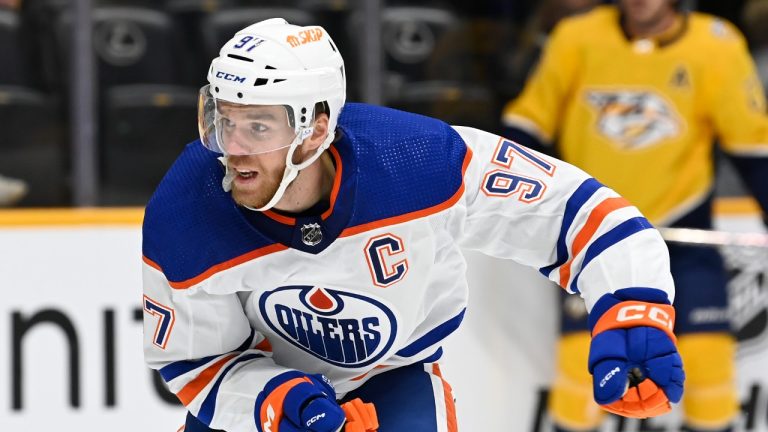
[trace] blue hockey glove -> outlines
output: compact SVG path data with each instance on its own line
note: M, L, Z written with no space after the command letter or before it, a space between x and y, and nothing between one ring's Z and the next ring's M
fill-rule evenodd
M644 418L656 416L667 412L671 409L670 402L678 402L682 396L685 377L673 330L675 312L663 291L647 288L627 288L601 297L591 311L589 319L592 336L589 359L589 371L593 376L594 399L607 411L627 417Z
M345 423L345 412L336 401L335 392L329 380L321 375L309 375L296 371L292 371L281 374L270 380L257 397L255 407L255 419L258 431L264 432L338 432Z

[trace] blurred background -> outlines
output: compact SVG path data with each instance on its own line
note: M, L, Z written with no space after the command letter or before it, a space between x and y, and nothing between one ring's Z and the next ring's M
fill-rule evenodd
M268 17L281 16L296 24L318 23L327 28L343 51L349 78L348 100L375 103L434 116L454 124L473 126L499 133L501 107L519 93L549 32L559 19L602 2L595 0L433 0L427 1L381 0L0 0L0 176L7 197L1 203L23 207L114 206L142 206L183 146L196 138L196 90L204 84L207 66L220 47L239 28ZM763 0L705 1L689 1L685 7L724 16L745 31L765 82L768 78L768 2ZM739 194L739 185L732 175L719 176L723 194Z
M207 67L221 45L243 26L278 15L295 24L320 24L330 32L344 56L348 78L348 100L379 104L436 117L451 123L502 133L501 108L520 93L538 59L549 32L560 19L606 2L595 0L0 0L0 207L13 208L0 215L0 430L50 430L173 431L182 423L183 409L157 376L144 367L141 350L141 294L140 229L143 207L165 172L186 144L197 139L197 92L206 82ZM554 374L558 291L533 270L469 253L469 281L475 287L464 325L446 347L446 375L456 391L461 431L552 431L545 412L548 387ZM723 248L732 280L729 289L740 346L740 430L768 432L768 248ZM686 0L683 7L724 17L744 32L765 89L768 85L768 0ZM748 210L717 214L717 229L758 232L764 229L753 203ZM611 419L601 431L679 431L679 413L655 423ZM746 192L726 158L718 158L717 197L740 197Z

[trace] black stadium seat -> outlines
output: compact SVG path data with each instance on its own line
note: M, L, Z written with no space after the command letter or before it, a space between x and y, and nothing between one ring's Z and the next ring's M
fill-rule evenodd
M143 8L117 7L103 7L94 9L93 16L94 28L93 39L98 61L98 76L101 84L108 87L116 85L137 83L176 84L183 71L184 62L182 56L182 35L176 31L173 22L167 14L161 11Z
M58 115L58 107L54 99L39 91L24 87L0 85L0 118L2 118L2 133L0 133L0 174L24 180L29 186L28 193L18 205L23 206L61 206L68 204L68 193L69 189L65 173L64 150L62 142L62 127Z
M474 127L493 132L497 127L498 110L493 93L489 88L476 84L445 81L421 81L413 83L407 83L386 94L385 101L387 106L405 111L417 113L434 117L453 125Z
M449 8L415 6L389 6L382 9L382 45L384 52L385 81L401 81L443 80L456 78L456 71L464 68L467 65L453 63L450 68L434 68L432 64L443 63L445 57L453 60L462 54L461 38L465 29L464 22ZM364 22L362 14L358 12L350 19L349 32L353 34L362 34Z
M489 88L471 79L472 60L471 45L467 24L453 9L435 4L428 6L412 6L398 4L384 7L382 13L382 44L384 51L383 91L385 104L390 107L435 117L452 124L477 127L491 131L497 129L498 109L494 94ZM353 30L360 27L360 17L356 17L351 24Z
M181 85L187 63L182 36L168 13L158 9L114 6L99 6L93 10L93 41L96 58L99 98L99 126L101 174L101 203L109 205L140 205L146 202L160 178L187 143L195 138L197 87ZM63 39L67 39L71 28L71 16L64 15L58 29ZM68 42L62 41L61 51L66 57Z
M106 107L103 136L106 144L103 160L103 172L104 184L108 187L105 191L104 200L105 204L144 204L149 195L186 144L197 138L196 108L197 96L187 88L164 85L141 84L116 86L108 89L104 98Z
M0 9L0 58L4 59L2 68L0 66L0 83L11 85L28 85L26 78L28 75L26 60L22 49L23 38L21 32L21 21L18 13L12 10L4 9Z
M2 127L0 135L0 175L18 178L26 181L29 187L28 193L18 205L25 206L61 206L68 202L68 188L66 183L62 127L59 115L59 107L57 99L33 87L29 75L29 56L22 35L21 21L16 11L0 9L0 94L0 116Z

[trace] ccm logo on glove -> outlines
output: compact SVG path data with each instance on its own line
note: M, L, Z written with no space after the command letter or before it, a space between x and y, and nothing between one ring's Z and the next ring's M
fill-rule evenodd
M306 426L309 427L318 420L325 417L325 413L321 413L321 414L316 415L311 418L307 421Z
M676 338L673 332L675 317L674 308L670 305L658 304L636 301L626 301L611 308L603 314L597 322L592 331L593 337L605 331L612 329L626 329L641 326L645 326L657 328L665 332L672 340L676 342Z
M607 374L604 377L600 382L600 384L599 384L601 388L605 386L608 381L616 374L620 372L621 369L618 367L616 367Z
M635 304L621 307L617 314L616 321L621 322L647 319L667 328L671 331L674 325L673 320L668 312L657 306L651 306L650 308L645 304Z

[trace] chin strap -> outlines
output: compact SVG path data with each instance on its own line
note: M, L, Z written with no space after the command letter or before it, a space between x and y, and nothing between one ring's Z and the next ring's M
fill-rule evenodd
M276 192L267 204L259 208L255 208L248 206L244 207L254 211L265 211L270 209L276 205L282 198L287 188L296 178L301 170L310 165L319 158L322 153L329 147L335 136L334 132L330 132L323 143L311 157L299 164L294 164L292 161L294 152L298 146L302 144L305 139L312 135L314 127L302 127L299 131L291 144L288 152L286 155L286 165L281 182ZM222 182L222 187L225 192L230 192L232 182L237 173L229 170L226 156L223 156L218 159L224 164L226 172Z
M298 167L291 162L294 153L299 144L295 145L292 144L286 156L286 165L281 182L276 192L267 204L259 208L255 208L248 206L244 206L247 208L254 211L265 211L270 209L279 202L290 183L297 177L300 170Z

